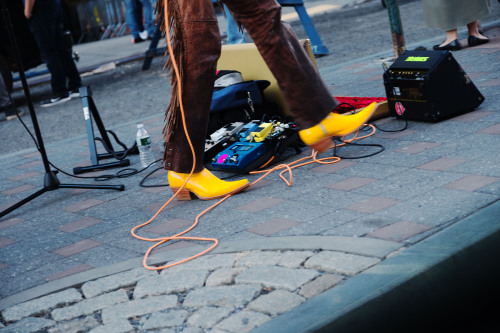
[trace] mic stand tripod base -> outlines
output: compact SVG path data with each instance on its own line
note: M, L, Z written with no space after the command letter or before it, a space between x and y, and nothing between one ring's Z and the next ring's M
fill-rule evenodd
M100 185L78 184L61 184L58 179L55 171L51 171L45 174L44 183L44 187L40 190L34 193L13 205L0 213L0 218L4 216L25 204L46 192L62 188L90 189L110 189L122 191L125 189L125 185Z

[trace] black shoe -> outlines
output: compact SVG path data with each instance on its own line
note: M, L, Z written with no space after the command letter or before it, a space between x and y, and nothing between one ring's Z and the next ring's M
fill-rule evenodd
M435 50L447 50L452 51L461 50L461 45L457 38L456 40L453 41L443 46L438 45L434 45L433 48Z
M482 39L475 36L469 35L468 40L468 46L471 47L472 47L488 43L489 41L489 39Z
M69 95L64 97L62 96L61 96L49 99L41 102L40 106L43 107L49 107L63 103L68 101L72 99L71 98Z
M72 98L76 98L80 97L79 89L74 89L69 92L69 97Z

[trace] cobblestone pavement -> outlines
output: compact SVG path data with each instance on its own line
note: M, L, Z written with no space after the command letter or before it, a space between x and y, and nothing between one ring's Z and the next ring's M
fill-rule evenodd
M143 269L142 261L151 244L132 237L131 229L149 220L172 195L165 181L166 172L160 168L145 179L151 168L131 177L118 177L104 182L93 179L104 174L117 175L114 169L84 174L85 179L70 178L61 171L56 174L61 182L81 184L84 188L62 187L48 191L0 219L0 332L146 331L179 332L278 332L305 332L348 314L379 298L376 308L392 305L391 311L403 310L414 299L426 297L427 304L440 304L432 295L440 296L447 287L462 292L497 276L491 253L498 253L500 178L498 147L500 132L500 22L492 21L482 26L492 42L452 54L486 99L476 110L436 123L410 121L406 130L399 132L381 131L402 128L402 121L387 116L374 122L378 127L376 133L360 142L373 145L340 150L341 161L330 164L313 163L293 170L293 185L288 187L276 172L243 192L230 198L202 217L188 236L214 238L220 242L215 250L192 261L157 272ZM334 96L385 96L381 64L392 56L392 50L319 69ZM0 156L0 212L37 191L44 182L44 164L37 149L29 148ZM193 200L172 202L152 223L137 231L141 236L154 239L179 233L196 222L196 216L215 202ZM87 135L78 135L45 145L51 162L63 171L88 164L89 149ZM184 259L208 247L205 243L180 239L164 244L148 258L149 265L162 265ZM154 142L162 141L163 111L157 109L146 116L111 126L119 138L134 138L138 120L145 124ZM86 189L87 184L124 184L125 191ZM311 150L305 149L298 155L289 154L286 162L309 156ZM131 168L139 168L139 156L131 155ZM428 39L417 44L431 46L440 39ZM453 278L443 280L443 271L453 272ZM390 293L398 287L397 302ZM260 175L244 175L252 182ZM97 95L95 101L99 109L102 95ZM113 94L118 103L123 92ZM64 112L62 105L53 112Z

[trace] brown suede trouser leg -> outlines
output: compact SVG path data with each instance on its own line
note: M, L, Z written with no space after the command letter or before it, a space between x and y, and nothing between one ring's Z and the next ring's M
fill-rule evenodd
M295 120L303 130L318 123L334 110L337 103L331 95L311 61L288 24L281 22L281 6L274 0L224 0L237 21L241 23L250 35L277 81ZM182 79L182 98L186 119L186 127L195 150L196 160L194 173L204 169L203 162L204 148L217 61L220 55L221 42L217 21L211 0L168 0L170 22L174 21L173 29L176 42L175 58L180 68ZM167 113L167 122L165 130L166 145L165 158L165 169L188 174L193 166L192 154L185 135L179 110L179 100L177 90L176 78L172 74L172 97ZM162 11L162 1L158 1L158 9Z

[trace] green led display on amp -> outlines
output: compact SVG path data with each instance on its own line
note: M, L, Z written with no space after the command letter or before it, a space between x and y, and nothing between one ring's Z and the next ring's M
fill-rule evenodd
M425 62L430 58L428 57L411 56L407 58L406 57L405 61L414 62Z

